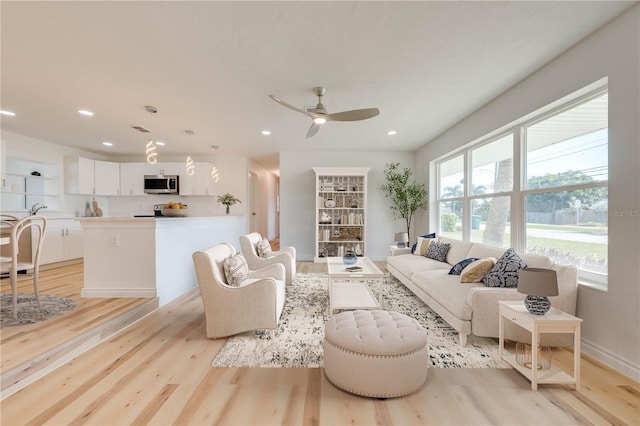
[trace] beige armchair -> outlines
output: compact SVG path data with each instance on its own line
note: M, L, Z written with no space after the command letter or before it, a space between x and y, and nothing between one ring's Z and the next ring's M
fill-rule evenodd
M256 269L277 263L284 265L286 272L286 283L291 284L296 275L296 251L295 247L286 247L277 251L273 251L272 255L268 258L260 257L257 250L257 245L263 238L259 233L255 232L240 237L240 243L242 252L246 259L250 269Z
M270 329L272 337L277 326L285 301L285 267L279 264L274 264L258 270L250 270L247 278L237 286L228 285L224 270L224 260L236 254L236 250L231 244L224 242L211 248L193 253L192 257L204 307L206 322L206 333L209 338L217 338L257 329Z

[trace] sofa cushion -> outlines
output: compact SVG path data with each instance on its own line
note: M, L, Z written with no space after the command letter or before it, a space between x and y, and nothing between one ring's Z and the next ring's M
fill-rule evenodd
M449 267L446 263L440 262L421 256L417 256L410 254L403 254L405 255L391 256L387 257L387 264L393 267L404 275L410 279L414 273L419 272L442 269L443 270L448 271Z
M517 287L519 270L527 267L527 265L512 248L509 248L496 263L490 271L483 277L482 282L486 284L489 287L508 287L510 288Z
M505 249L500 247L490 246L479 243L473 243L468 253L468 257L475 257L479 258L492 257L499 259L505 253Z
M463 269L471 263L479 259L475 258L466 258L455 264L450 270L448 274L451 275L460 275Z
M430 236L424 237L418 237L415 249L413 252L414 255L423 256L425 256L428 249L431 243L436 241L436 237L428 237Z
M442 269L438 270L426 271L414 274L411 279L414 284L458 318L465 320L471 320L472 316L472 311L470 306L466 303L467 297L466 295L470 288L485 285L474 283L460 283L457 276L453 275L448 275L448 269Z
M258 256L262 257L263 258L268 258L272 256L272 249L269 241L265 238L261 239L256 245L257 252Z
M224 260L223 267L225 275L227 282L230 286L239 286L248 276L248 266L247 262L245 258L240 252Z
M517 253L521 258L529 267L542 268L548 269L554 266L554 261L550 258L546 256L534 254L524 253Z
M444 262L451 245L447 243L442 243L434 241L429 244L425 257L442 262Z
M464 268L460 275L460 283L476 283L481 282L484 276L492 269L495 264L497 260L495 257L488 257L479 259L471 263Z
M440 237L438 242L448 243L451 245L449 250L445 259L448 264L452 266L462 260L469 257L475 257L480 258L486 256L479 256L468 254L469 251L473 244L473 243L453 239L445 237Z
M422 235L419 237L417 238L436 238L436 233L430 233L432 234L428 234ZM414 242L411 248L411 253L415 253L417 246L417 242Z

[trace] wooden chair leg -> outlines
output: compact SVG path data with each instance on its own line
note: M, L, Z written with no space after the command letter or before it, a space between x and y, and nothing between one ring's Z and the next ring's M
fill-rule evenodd
M13 319L17 319L17 272L14 268L10 273L10 280L12 289L13 303Z
M34 267L33 275L34 291L37 303L38 309L42 312L42 308L39 296L39 291L38 280L39 270L37 266L35 269Z

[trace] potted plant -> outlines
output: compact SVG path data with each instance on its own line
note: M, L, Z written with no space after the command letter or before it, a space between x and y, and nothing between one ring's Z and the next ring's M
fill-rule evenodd
M412 173L409 168L399 169L399 163L387 163L384 173L386 181L381 188L386 198L390 199L392 203L390 206L395 218L400 218L405 219L407 232L410 236L410 229L413 216L418 209L426 209L427 205L427 192L424 184L419 184L414 180L410 181Z
M241 201L231 194L227 193L225 194L217 197L217 201L220 203L224 204L226 207L226 214L230 214L230 206L235 204L237 203L241 203Z

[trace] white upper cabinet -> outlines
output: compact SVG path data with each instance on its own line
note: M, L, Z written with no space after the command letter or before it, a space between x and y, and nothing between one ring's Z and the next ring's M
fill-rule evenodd
M203 162L194 163L194 175L187 175L186 170L181 174L180 181L180 195L213 195L214 187L214 183L210 175L212 167L212 164Z
M144 195L144 176L147 171L147 163L120 163L120 195L128 196L131 195Z
M95 160L79 157L65 157L64 162L65 184L65 192L72 194L101 195L119 195L120 186L119 182L120 176L120 167L119 163Z
M94 179L95 195L120 195L120 163L101 161L96 160L94 164Z

